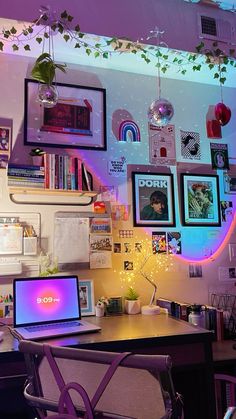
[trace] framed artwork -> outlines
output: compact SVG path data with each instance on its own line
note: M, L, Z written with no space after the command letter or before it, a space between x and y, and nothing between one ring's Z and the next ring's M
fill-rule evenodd
M227 174L229 173L224 173L224 192L228 194L236 194L236 176L232 175Z
M217 175L207 175L185 174L181 174L181 188L183 225L190 226L220 226L221 224L220 210L219 193L219 181Z
M94 295L94 291L93 280L83 280L79 281L79 293L80 297L81 313L82 316L86 316L93 315L95 314Z
M104 88L99 88L59 83L55 83L59 97L57 104L53 107L49 108L43 106L37 101L37 97L39 84L36 80L25 79L25 98L24 121L24 144L26 145L89 149L102 150L106 150L106 92Z
M3 126L0 125L0 169L6 169L10 157L11 147L11 127Z
M133 203L133 208L134 226L167 226L171 227L175 226L175 213L173 187L173 174L149 173L133 172L132 175Z

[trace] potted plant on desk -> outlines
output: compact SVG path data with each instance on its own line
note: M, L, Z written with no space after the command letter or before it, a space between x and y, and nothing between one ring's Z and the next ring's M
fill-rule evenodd
M139 295L134 289L131 285L128 289L127 293L125 295L125 312L128 314L137 314L141 312L141 306L140 302Z

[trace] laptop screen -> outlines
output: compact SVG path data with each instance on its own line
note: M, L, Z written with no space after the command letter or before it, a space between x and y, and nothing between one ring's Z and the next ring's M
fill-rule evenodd
M14 312L14 326L21 326L60 321L77 320L81 318L80 308L79 293L78 276L57 276L59 277L18 278L14 280L13 290Z

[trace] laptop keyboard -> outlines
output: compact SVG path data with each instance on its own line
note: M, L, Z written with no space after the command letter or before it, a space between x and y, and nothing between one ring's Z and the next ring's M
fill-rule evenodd
M76 321L72 321L68 322L58 323L39 325L25 327L25 328L28 332L45 331L45 330L60 329L70 327L74 327L82 325L80 322Z

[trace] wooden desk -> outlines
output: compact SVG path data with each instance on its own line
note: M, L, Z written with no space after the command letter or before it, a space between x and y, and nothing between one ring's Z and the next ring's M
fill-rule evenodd
M93 317L85 319L101 326L101 332L70 336L48 340L50 344L56 345L114 351L131 351L137 353L170 354L173 361L173 376L176 390L184 395L185 419L215 419L215 413L212 354L211 345L212 335L208 330L198 328L186 322L169 317L163 314L157 316L127 315L99 318ZM17 342L7 332L0 346L0 372L7 361L6 372L17 370L18 374L14 381L20 380L25 373L23 357L17 350Z

